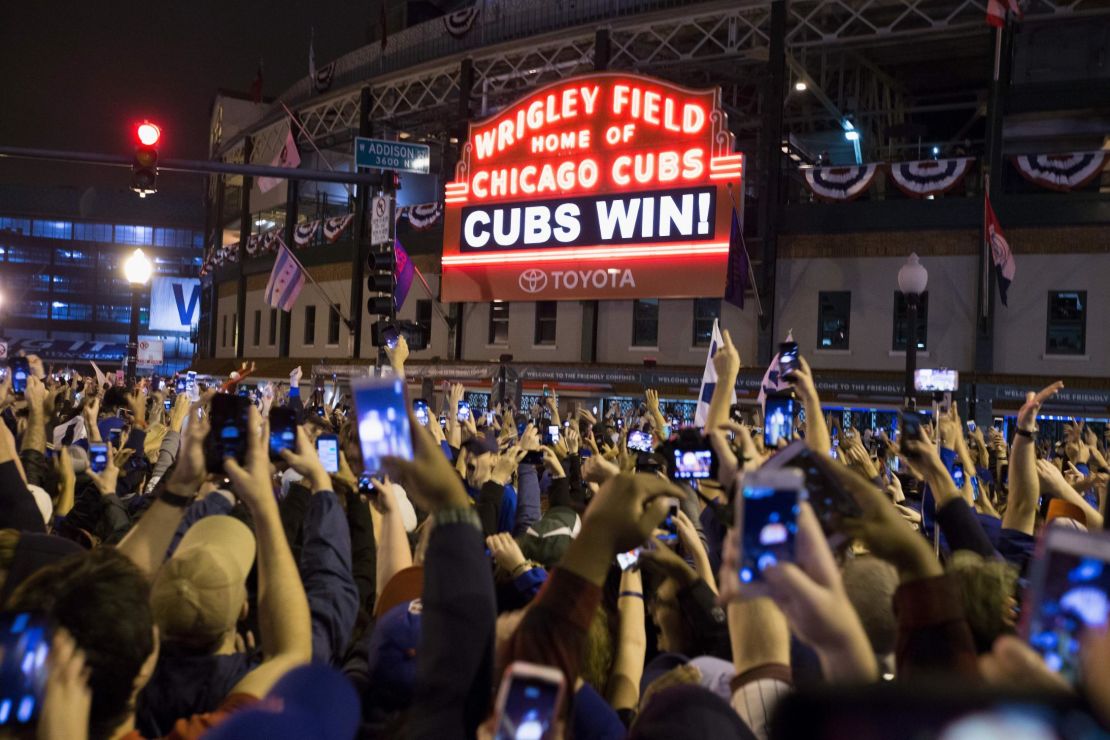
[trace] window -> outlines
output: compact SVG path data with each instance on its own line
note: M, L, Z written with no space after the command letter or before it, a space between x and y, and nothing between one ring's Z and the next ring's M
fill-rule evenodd
M261 333L261 311L257 309L254 313L253 340L253 346L256 346L260 345Z
M62 301L53 301L51 314L53 319L60 320L89 320L92 316L92 306L87 304L70 303Z
M193 244L194 231L187 229L163 228L155 228L153 232L153 243L155 246L174 247L189 247Z
M694 300L693 311L693 344L697 347L705 347L710 346L712 339L712 330L714 322L720 318L721 310L721 300L714 298L701 298Z
M55 251L55 263L59 265L82 266L94 267L96 262L96 255L94 251L65 248L57 248Z
M27 300L22 300L12 305L10 309L11 315L17 317L40 319L47 319L49 314L50 306L49 301Z
M40 237L56 239L71 239L72 227L71 222L65 221L55 221L35 220L32 225L32 235L36 237Z
M276 343L276 336L278 325L278 314L277 309L270 309L270 317L268 335L268 344L273 347Z
M653 347L658 345L658 333L659 299L640 299L633 302L632 346L643 347Z
M13 232L24 234L30 233L31 221L28 219L4 217L0 217L0 230L9 230Z
M418 300L416 303L416 322L421 330L425 343L430 344L432 324L432 304L431 300Z
M488 344L507 344L509 332L509 304L502 301L495 301L490 304Z
M894 297L894 315L892 349L896 351L905 351L907 347L908 315L908 304L903 293L895 290ZM928 291L919 296L916 329L916 342L918 350L927 350L928 302Z
M13 246L8 248L7 261L11 263L16 263L39 264L44 265L49 264L50 256L50 250L34 247L19 247Z
M237 321L237 314L233 313L231 317L231 324L233 336L231 346L238 347L238 333L239 329ZM140 314L140 323L142 320L142 314Z
M228 317L226 314L222 317L221 340L221 346L227 347L227 321Z
M303 341L304 345L313 345L315 340L315 331L316 309L315 305L309 305L305 307Z
M340 315L337 309L333 306L329 311L328 331L327 340L327 345L338 345L340 333Z
M116 225L114 228L114 242L118 244L135 245L151 245L153 228L133 225Z
M123 305L115 304L111 305L103 304L97 304L96 311L96 316L98 321L113 323L125 323L129 322L130 309L128 305Z
M850 302L851 293L846 291L820 292L818 296L818 316L817 349L838 349L845 350L849 348Z
M1085 340L1085 332L1087 301L1087 291L1063 291L1048 293L1048 316L1046 336L1046 354L1055 355L1082 355L1086 353Z
M540 301L535 303L535 316L534 345L554 345L556 341L557 307L557 301Z
M111 224L84 223L73 223L73 239L80 240L107 243L111 243L113 236L113 228Z

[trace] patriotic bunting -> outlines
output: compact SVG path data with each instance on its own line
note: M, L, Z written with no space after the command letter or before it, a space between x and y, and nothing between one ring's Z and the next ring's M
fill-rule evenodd
M330 89L334 76L335 66L335 62L333 61L316 70L313 76L313 85L315 92L320 93L324 92Z
M280 228L273 228L261 235L261 253L269 253L275 250L276 245L280 238Z
M455 11L444 16L444 22L445 28L454 38L460 38L466 35L470 30L480 11L479 5L477 2L469 7Z
M347 214L327 219L324 223L324 235L329 244L336 242L348 227L353 218L353 214Z
M960 183L968 171L973 158L960 158L912 161L890 164L890 174L895 184L902 192L911 197L922 198L947 192Z
M248 256L252 257L257 254L261 245L261 234L251 234L248 239L246 247L246 252Z
M806 183L808 187L818 199L833 202L854 200L866 191L870 186L881 165L877 162L865 165L851 166L810 167L803 168Z
M297 246L304 248L313 238L319 229L320 223L319 219L305 222L303 222L297 225L294 231L294 241Z
M434 202L401 207L396 210L396 220L407 219L410 226L417 230L423 230L431 227L443 217L443 204L439 202Z
M1090 151L1055 154L1027 155L1017 155L1012 158L1013 164L1024 178L1036 184L1049 189L1065 192L1083 187L1102 173L1108 155L1107 151Z

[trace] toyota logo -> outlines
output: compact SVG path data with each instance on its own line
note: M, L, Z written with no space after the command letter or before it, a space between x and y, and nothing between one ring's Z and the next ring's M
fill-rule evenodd
M546 273L542 270L536 268L532 268L521 273L518 279L519 286L524 292L532 294L540 292L546 287L548 280Z

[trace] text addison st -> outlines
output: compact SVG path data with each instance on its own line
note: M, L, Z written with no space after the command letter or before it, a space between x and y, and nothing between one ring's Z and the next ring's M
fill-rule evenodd
M446 301L600 299L713 296L723 293L732 209L742 209L743 157L735 152L717 89L691 90L661 80L622 73L598 73L566 80L541 88L488 120L472 123L453 180L445 185L445 204L442 299Z

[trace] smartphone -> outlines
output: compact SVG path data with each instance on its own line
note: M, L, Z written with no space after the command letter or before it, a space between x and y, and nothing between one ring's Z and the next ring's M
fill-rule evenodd
M118 450L120 446L120 441L122 437L123 429L119 427L109 430L109 441L113 448Z
M1051 526L1040 543L1032 565L1029 589L1024 602L1021 632L1032 648L1042 655L1047 666L1074 684L1080 679L1080 645L1085 629L1105 629L1110 613L1110 536Z
M271 461L282 460L281 451L286 450L296 452L296 428L297 424L296 413L289 407L272 407L268 414L270 434L269 443L269 456Z
M495 740L516 740L520 738L545 738L553 736L565 692L565 681L563 673L559 669L549 666L517 661L507 666L501 682L495 706Z
M779 377L788 378L791 373L800 368L799 359L799 348L797 342L784 342L779 345Z
M10 360L11 366L11 388L13 393L22 395L26 392L27 381L30 374L29 362L26 357L15 357Z
M902 410L900 414L902 425L902 435L903 439L916 440L920 440L922 437L921 427L922 423L921 415L916 412L911 410Z
M427 426L429 421L429 412L427 400L417 398L419 399L414 399L413 404L414 415L418 423L423 426Z
M49 670L48 661L53 635L48 622L42 615L30 612L1 612L0 617L0 725L12 727L33 725L39 716Z
M767 448L773 449L777 447L780 440L784 439L789 442L792 438L795 412L795 401L792 394L767 394L765 401L764 443Z
M529 450L524 456L521 461L522 464L536 465L540 465L544 463L544 459L542 450Z
M697 480L708 479L714 476L716 472L716 459L713 450L708 441L703 438L702 443L695 447L684 447L673 449L673 463L670 468L670 477L675 480Z
M629 450L633 450L645 453L651 453L653 450L651 433L638 430L629 430L627 437L627 446Z
M616 555L617 563L622 571L626 571L638 564L641 548L637 548L623 553L619 553Z
M487 426L492 426L495 422L495 413L491 411L487 411L485 414L485 422Z
M442 428L446 428L447 423L447 419L445 415L440 415L438 418L439 423L441 427Z
M316 440L316 446L317 452L325 471L329 473L337 473L339 469L339 448L338 437L334 434L320 434Z
M244 397L250 397L251 393L250 388L244 385L240 384L237 390L237 395Z
M966 421L967 428L969 432L974 433L976 429L976 424L973 420Z
M745 476L739 504L736 508L736 530L740 537L741 562L738 575L740 582L748 588L756 584L755 592L763 585L763 571L779 563L794 561L799 503L807 497L804 476L800 470L787 468L778 470L759 469Z
M831 548L835 549L840 546L848 544L848 537L840 532L839 525L841 519L854 519L864 516L864 511L846 488L842 487L831 463L823 456L815 454L803 439L796 439L771 457L763 466L768 470L798 469L804 477L809 503L812 507Z
M914 378L914 387L917 392L955 392L958 387L958 371L951 369L926 369L915 369Z
M173 400L167 397L164 401L164 407L165 411L171 411L173 404Z
M679 504L677 500L673 499L669 503L667 515L659 526L661 533L656 535L656 539L665 543L672 544L678 542L678 533L676 519L679 509Z
M211 400L209 416L210 429L204 440L204 451L207 470L211 473L223 474L223 462L225 458L234 458L239 464L244 465L247 447L248 421L250 400L240 396L223 393L217 393Z
M405 383L402 379L386 377L360 380L352 383L352 393L358 426L358 434L362 452L364 473L375 476L382 468L384 457L395 457L405 460L412 460L414 452L412 434L408 411Z
M195 401L199 399L199 391L196 380L197 374L195 371L188 371L186 375L185 391L191 400Z
M108 464L108 455L107 444L102 442L89 442L89 461L90 471L98 473L104 471Z
M186 392L186 377L178 376L175 381L175 393L181 394Z
M544 440L544 444L554 445L558 443L560 439L560 426L551 424L547 426L547 433Z
M457 420L460 422L467 422L470 418L470 403L464 400L460 400L458 403L457 412Z
M389 325L384 327L383 327L381 335L386 347L390 349L395 349L399 343L400 333L396 326Z

